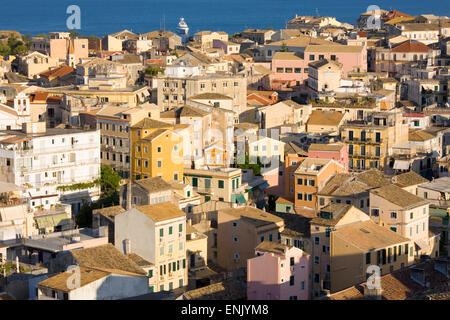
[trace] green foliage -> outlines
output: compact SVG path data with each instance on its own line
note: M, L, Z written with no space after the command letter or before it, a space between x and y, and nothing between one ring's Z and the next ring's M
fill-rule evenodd
M9 55L11 50L9 46L5 45L0 43L0 55L3 56Z
M283 42L281 47L280 52L289 52L289 49L285 43Z
M108 166L102 166L101 169L101 175L100 179L101 191L106 195L104 196L108 197L115 192L120 189L120 184L121 178L119 174L110 167Z
M28 47L25 45L20 45L16 47L15 47L12 52L13 55L20 55L24 54L28 51Z
M159 73L163 73L163 70L161 68L157 68L149 67L145 69L145 74L153 76L157 75Z
M48 38L47 34L39 34L35 37L42 38Z
M80 183L78 183L70 185L66 185L58 186L56 189L59 191L64 191L62 192L69 191L84 190L86 189L95 187L95 186L100 184L100 180L98 179L92 182Z
M80 35L77 31L73 30L70 30L69 33L70 38L73 39L79 37Z
M31 41L32 40L28 41L28 37L22 37L22 39L17 38L10 36L12 37L9 37L6 44L0 44L0 55L4 56L9 55L20 55L25 53L29 50L31 42Z
M79 213L76 217L76 222L77 226L81 228L86 227L92 227L92 214L93 210L94 210L106 207L115 206L120 204L119 194L116 190L108 195L103 194L99 200L95 202L89 203L84 201Z
M237 164L237 167L241 169L252 169L255 176L257 176L261 175L261 169L263 166L260 161L258 157L257 162L256 164L250 164L249 157L247 154L245 157L245 164Z
M242 33L235 33L231 35L231 38L236 38L234 39L238 38L241 38L242 37Z

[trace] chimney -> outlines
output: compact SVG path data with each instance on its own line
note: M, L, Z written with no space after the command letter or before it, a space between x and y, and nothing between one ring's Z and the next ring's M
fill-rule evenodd
M382 289L380 288L374 288L370 289L366 286L364 286L364 297L368 300L381 300L382 296Z
M129 180L127 184L126 193L126 210L130 210L132 205L131 199L131 180Z
M131 253L131 243L130 239L125 239L123 240L123 244L124 254L126 255Z

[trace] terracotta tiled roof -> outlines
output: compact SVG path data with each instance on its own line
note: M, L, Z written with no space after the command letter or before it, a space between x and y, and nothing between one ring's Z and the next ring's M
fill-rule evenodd
M421 184L428 183L429 181L413 171L408 171L410 172L403 173L399 175L393 177L393 182L394 182L402 187L404 187Z
M440 288L442 293L448 292L448 278L440 272L434 269L435 264L435 260L431 260L413 266L392 272L381 277L381 287L382 291L381 295L383 300L403 300L416 297L421 293L425 294L431 288ZM329 299L334 300L360 300L364 299L364 288L367 284L363 283L330 295ZM411 277L411 272L412 268L418 268L424 270L425 277L430 284L430 288L422 285L415 281Z
M423 130L410 130L409 133L409 141L426 141L435 138L435 136Z
M40 77L45 77L51 80L56 78L65 76L75 71L75 69L69 66L61 66L61 67L51 70L44 72L40 74Z
M371 220L355 223L349 225L343 226L333 232L333 236L345 241L346 242L351 244L365 253L372 250L376 250L387 247L402 244L411 241L407 238L403 237L392 231L384 227L377 224Z
M159 222L186 216L185 212L181 210L171 202L162 202L162 203L140 206L135 208L146 215L155 222Z
M138 266L130 259L124 255L110 243L109 243L104 245L88 248L70 250L70 253L80 266L94 268L100 268L104 270L120 270L136 274L142 274L146 275L145 271Z
M137 180L134 182L145 189L150 192L153 192L169 190L172 188L171 185L166 182L160 177L152 177L152 178Z
M318 110L313 110L307 122L307 125L316 125L333 126L337 126L341 123L344 116L344 114L339 112L333 112Z
M408 40L395 47L390 51L395 52L408 52L417 53L415 52L422 53L427 53L431 50L429 47L422 43L418 42L417 43L410 41L412 40Z
M390 202L403 208L413 208L424 205L428 204L427 201L397 186L393 185L388 185L372 190L370 192Z

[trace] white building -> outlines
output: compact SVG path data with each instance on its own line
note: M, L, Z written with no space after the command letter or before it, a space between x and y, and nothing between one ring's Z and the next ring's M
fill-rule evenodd
M107 270L98 268L78 267L79 283L77 283L70 278L74 276L74 271L60 273L43 281L39 282L38 287L38 300L114 300L134 297L148 293L148 281L146 276L129 272L118 270Z
M164 72L167 77L172 77L181 78L191 76L199 76L200 74L200 67L196 66L175 65L171 66L167 66Z
M53 128L45 129L45 121L36 123L27 123L23 125L23 130L8 130L0 131L0 181L13 183L23 188L22 198L29 198L29 207L48 209L59 202L72 205L72 213L77 214L81 207L83 200L90 201L98 199L100 192L100 187L93 182L100 176L100 132L91 130Z

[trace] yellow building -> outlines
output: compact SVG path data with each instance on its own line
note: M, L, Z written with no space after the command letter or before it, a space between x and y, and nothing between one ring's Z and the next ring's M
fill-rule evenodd
M131 165L132 179L136 180L159 176L167 181L175 180L176 181L182 181L183 177L183 138L179 134L175 133L173 125L148 118L146 118L135 125L131 127Z
M331 204L321 209L319 217L311 219L311 247L312 269L312 295L316 298L332 293L340 291L366 280L369 266L376 266L380 268L380 275L384 275L408 266L414 261L414 257L409 254L409 248L414 245L412 241L372 221L369 216L352 205L336 204Z
M348 121L342 126L341 135L343 141L348 145L349 163L349 171L359 171L371 168L384 169L388 164L389 149L397 142L408 142L408 126L402 122L401 113L374 112L370 121L362 120Z

